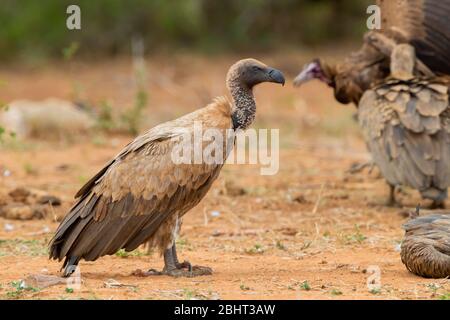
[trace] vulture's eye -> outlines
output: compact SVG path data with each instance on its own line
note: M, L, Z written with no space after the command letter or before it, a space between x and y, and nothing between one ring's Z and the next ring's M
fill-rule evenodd
M252 69L254 72L258 72L262 71L262 68L258 66L253 66Z

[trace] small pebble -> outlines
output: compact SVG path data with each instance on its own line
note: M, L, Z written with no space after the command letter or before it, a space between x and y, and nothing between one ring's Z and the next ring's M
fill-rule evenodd
M6 232L10 232L14 230L15 229L14 225L7 223L4 225L4 229Z
M220 216L220 212L218 211L212 211L211 214L212 217L216 217Z

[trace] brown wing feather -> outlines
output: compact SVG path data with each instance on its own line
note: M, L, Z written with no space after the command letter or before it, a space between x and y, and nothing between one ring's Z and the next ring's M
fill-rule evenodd
M433 96L438 93L431 89L430 81L426 80L422 82L388 80L388 82L366 92L360 102L358 113L360 124L363 129L363 134L374 159L388 182L392 185L405 184L422 191L432 187L444 191L450 186L450 132L447 128L449 120L448 115L450 111L447 93L440 93L438 98L446 101L447 108L443 110L435 106L433 98L428 100L427 96ZM436 131L435 126L428 127L423 123L429 121L429 117L436 117L439 125ZM429 105L418 109L417 104L426 102L421 100L424 96ZM447 85L446 79L441 78L441 84ZM431 91L431 95L417 93Z
M228 102L222 99L204 108L176 120L157 126L136 139L127 146L77 193L80 198L59 226L50 245L50 257L60 260L65 257L77 257L92 261L105 254L112 254L121 248L132 250L150 238L162 223L173 214L183 214L191 208L199 203L219 174L222 164L177 164L173 162L171 156L173 148L182 142L176 139L182 133L181 128L192 130L195 121L202 122L203 129L212 127L223 130L231 128L230 106ZM229 143L225 138L223 144Z
M446 0L378 0L378 5L380 5L382 18L382 32L396 37L400 36L415 46L418 57L429 67L436 72L446 74L450 74L450 62L448 58L450 55L450 25L448 21L450 14L450 1Z

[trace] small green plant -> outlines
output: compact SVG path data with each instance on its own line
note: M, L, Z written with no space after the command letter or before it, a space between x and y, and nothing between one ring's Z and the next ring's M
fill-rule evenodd
M278 241L277 239L276 244L277 249L281 250L286 251L286 248L284 244L279 240Z
M143 88L139 88L136 93L134 102L133 107L129 109L122 113L121 118L124 127L130 134L135 135L139 133L140 126L142 118L143 118L142 113L146 107L148 98L147 93Z
M146 255L145 253L139 250L135 250L130 252L128 252L124 249L119 249L121 250L117 251L115 255L122 258L127 258L132 256L137 257Z
M443 294L438 297L439 300L450 300L450 292Z
M77 179L80 184L84 184L88 181L88 177L85 175L82 174L78 176Z
M381 288L374 288L369 291L369 292L374 295L377 295L381 293Z
M300 287L300 289L305 291L309 291L311 290L311 286L309 284L307 280L306 280L302 282L299 287Z
M65 290L66 293L70 293L70 294L74 292L74 289L69 287L66 287Z
M246 286L245 284L241 284L240 287L241 290L246 291L250 290L250 287Z
M108 143L107 142L104 136L100 134L94 134L91 140L92 144L96 145L97 146L104 146Z
M31 287L26 285L22 280L18 281L13 281L9 284L13 290L11 290L6 293L7 298L12 299L16 299L20 297L26 292L37 292L40 290L37 288Z
M6 134L7 133L5 128L0 125L0 142L1 144L4 140L4 137ZM8 105L1 101L0 102L0 112L7 111L8 109ZM14 132L9 132L9 136L13 138L16 136ZM0 85L1 87L1 82Z
M23 168L26 174L29 175L36 175L38 174L38 170L33 164L26 162L28 163L24 163Z
M72 59L73 58L80 47L80 44L77 42L71 42L70 45L62 49L62 53L64 60L68 61Z
M434 283L430 283L432 284L427 284L428 289L430 289L434 295L435 293L436 295L437 290L441 287L437 285Z
M358 225L355 225L355 229L354 233L345 235L344 239L346 244L356 243L360 244L367 239L367 237L361 233L360 229Z
M179 248L181 250L185 250L192 251L193 247L192 246L187 239L182 238L178 238L176 241L177 248Z
M265 251L261 244L256 243L253 247L252 247L245 250L246 253L251 254L261 254Z
M107 100L103 100L100 104L100 109L97 118L97 127L101 130L110 131L114 129L116 129L117 125L114 119L113 113L113 109L110 102Z
M40 256L44 256L48 254L48 248L46 242L47 241L34 239L35 240L11 239L6 240L0 240L0 255L5 255L3 256L11 255Z
M336 296L342 295L343 294L342 291L341 291L338 289L332 289L331 291L331 295Z
M200 296L196 290L186 289L187 288L183 289L183 298L186 300L198 299L199 295Z

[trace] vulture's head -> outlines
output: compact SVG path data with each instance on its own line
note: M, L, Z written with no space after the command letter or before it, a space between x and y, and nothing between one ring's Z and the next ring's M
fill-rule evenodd
M357 106L364 91L369 88L373 80L380 78L386 74L385 70L381 70L382 64L377 61L366 63L350 63L346 62L335 65L330 65L319 59L316 59L305 65L303 69L294 80L294 86L300 86L313 79L317 79L325 83L334 90L334 95L336 100L344 104L353 103Z
M324 64L323 62L318 59L314 59L314 60L304 66L302 70L296 77L294 80L294 86L300 86L309 81L315 79L317 79L327 84L333 88L334 82L334 75L331 71L329 67Z
M285 85L285 79L282 73L278 70L270 67L259 61L255 59L245 59L239 61L230 67L227 76L227 82L230 87L234 87L236 85L246 88L251 89L256 85L265 82L271 82L280 84Z
M312 80L317 79L325 83L330 87L334 88L334 93L336 100L342 103L346 104L352 102L344 88L337 86L336 78L338 75L336 69L318 59L314 59L314 60L304 66L302 70L296 77L294 80L294 86L298 87Z

